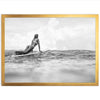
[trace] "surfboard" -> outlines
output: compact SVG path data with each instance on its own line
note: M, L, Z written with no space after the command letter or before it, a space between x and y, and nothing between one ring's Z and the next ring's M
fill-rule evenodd
M40 53L28 53L28 54L16 55L12 55L12 57L24 57L31 56L39 54Z

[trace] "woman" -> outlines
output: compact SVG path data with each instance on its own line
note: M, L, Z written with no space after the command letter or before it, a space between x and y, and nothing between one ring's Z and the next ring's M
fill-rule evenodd
M37 45L38 45L39 51L40 52L41 52L40 47L40 43L38 38L38 34L35 34L33 39L31 45L28 45L24 51L16 51L15 54L18 55L27 54L33 51L34 47Z

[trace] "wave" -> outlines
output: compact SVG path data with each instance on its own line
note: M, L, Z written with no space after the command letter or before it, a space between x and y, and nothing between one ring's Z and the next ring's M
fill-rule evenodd
M34 53L35 54L23 57L19 57L16 59L21 59L19 58L24 59L31 59L36 58L48 60L57 59L82 59L91 60L95 60L95 51L87 50L48 50L41 53L37 53L35 50ZM14 51L10 50L9 51L5 51L5 57L6 59L10 58L11 60L11 55L15 55L14 54L15 51L13 50Z

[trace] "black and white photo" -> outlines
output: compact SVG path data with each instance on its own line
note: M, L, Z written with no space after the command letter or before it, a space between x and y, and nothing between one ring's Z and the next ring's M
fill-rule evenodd
M5 19L5 74L5 83L84 83L96 83L96 18L94 17L20 17L10 17L6 18Z

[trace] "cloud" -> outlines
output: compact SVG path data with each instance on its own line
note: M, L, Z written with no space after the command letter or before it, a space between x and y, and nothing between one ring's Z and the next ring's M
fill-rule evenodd
M18 33L13 34L14 33L7 33L8 34L6 40L6 48L10 48L21 49L25 48L25 46L31 43L31 41L36 33L39 34L40 41L41 45L41 49L44 50L61 49L59 50L65 49L63 50L70 49L90 49L94 50L95 48L95 20L93 19L84 19L83 17L83 21L79 19L69 19L68 21L68 18L64 19L62 17L63 21L60 20L62 19L56 18L48 18L47 20L43 19L45 21L39 21L41 22L36 23L36 20L35 22L36 26L39 26L38 27L31 30L22 32L17 34ZM13 38L11 39L10 40L11 34L13 35ZM27 23L30 25L33 25L31 24ZM66 23L64 22L65 20L66 22ZM69 22L70 24L70 25L68 24ZM62 24L65 23L64 25ZM28 27L27 30L29 29ZM74 24L73 22L74 20ZM39 25L37 25L38 23ZM71 25L72 23L72 27ZM42 17L41 19L42 20ZM24 34L21 34L22 33Z

